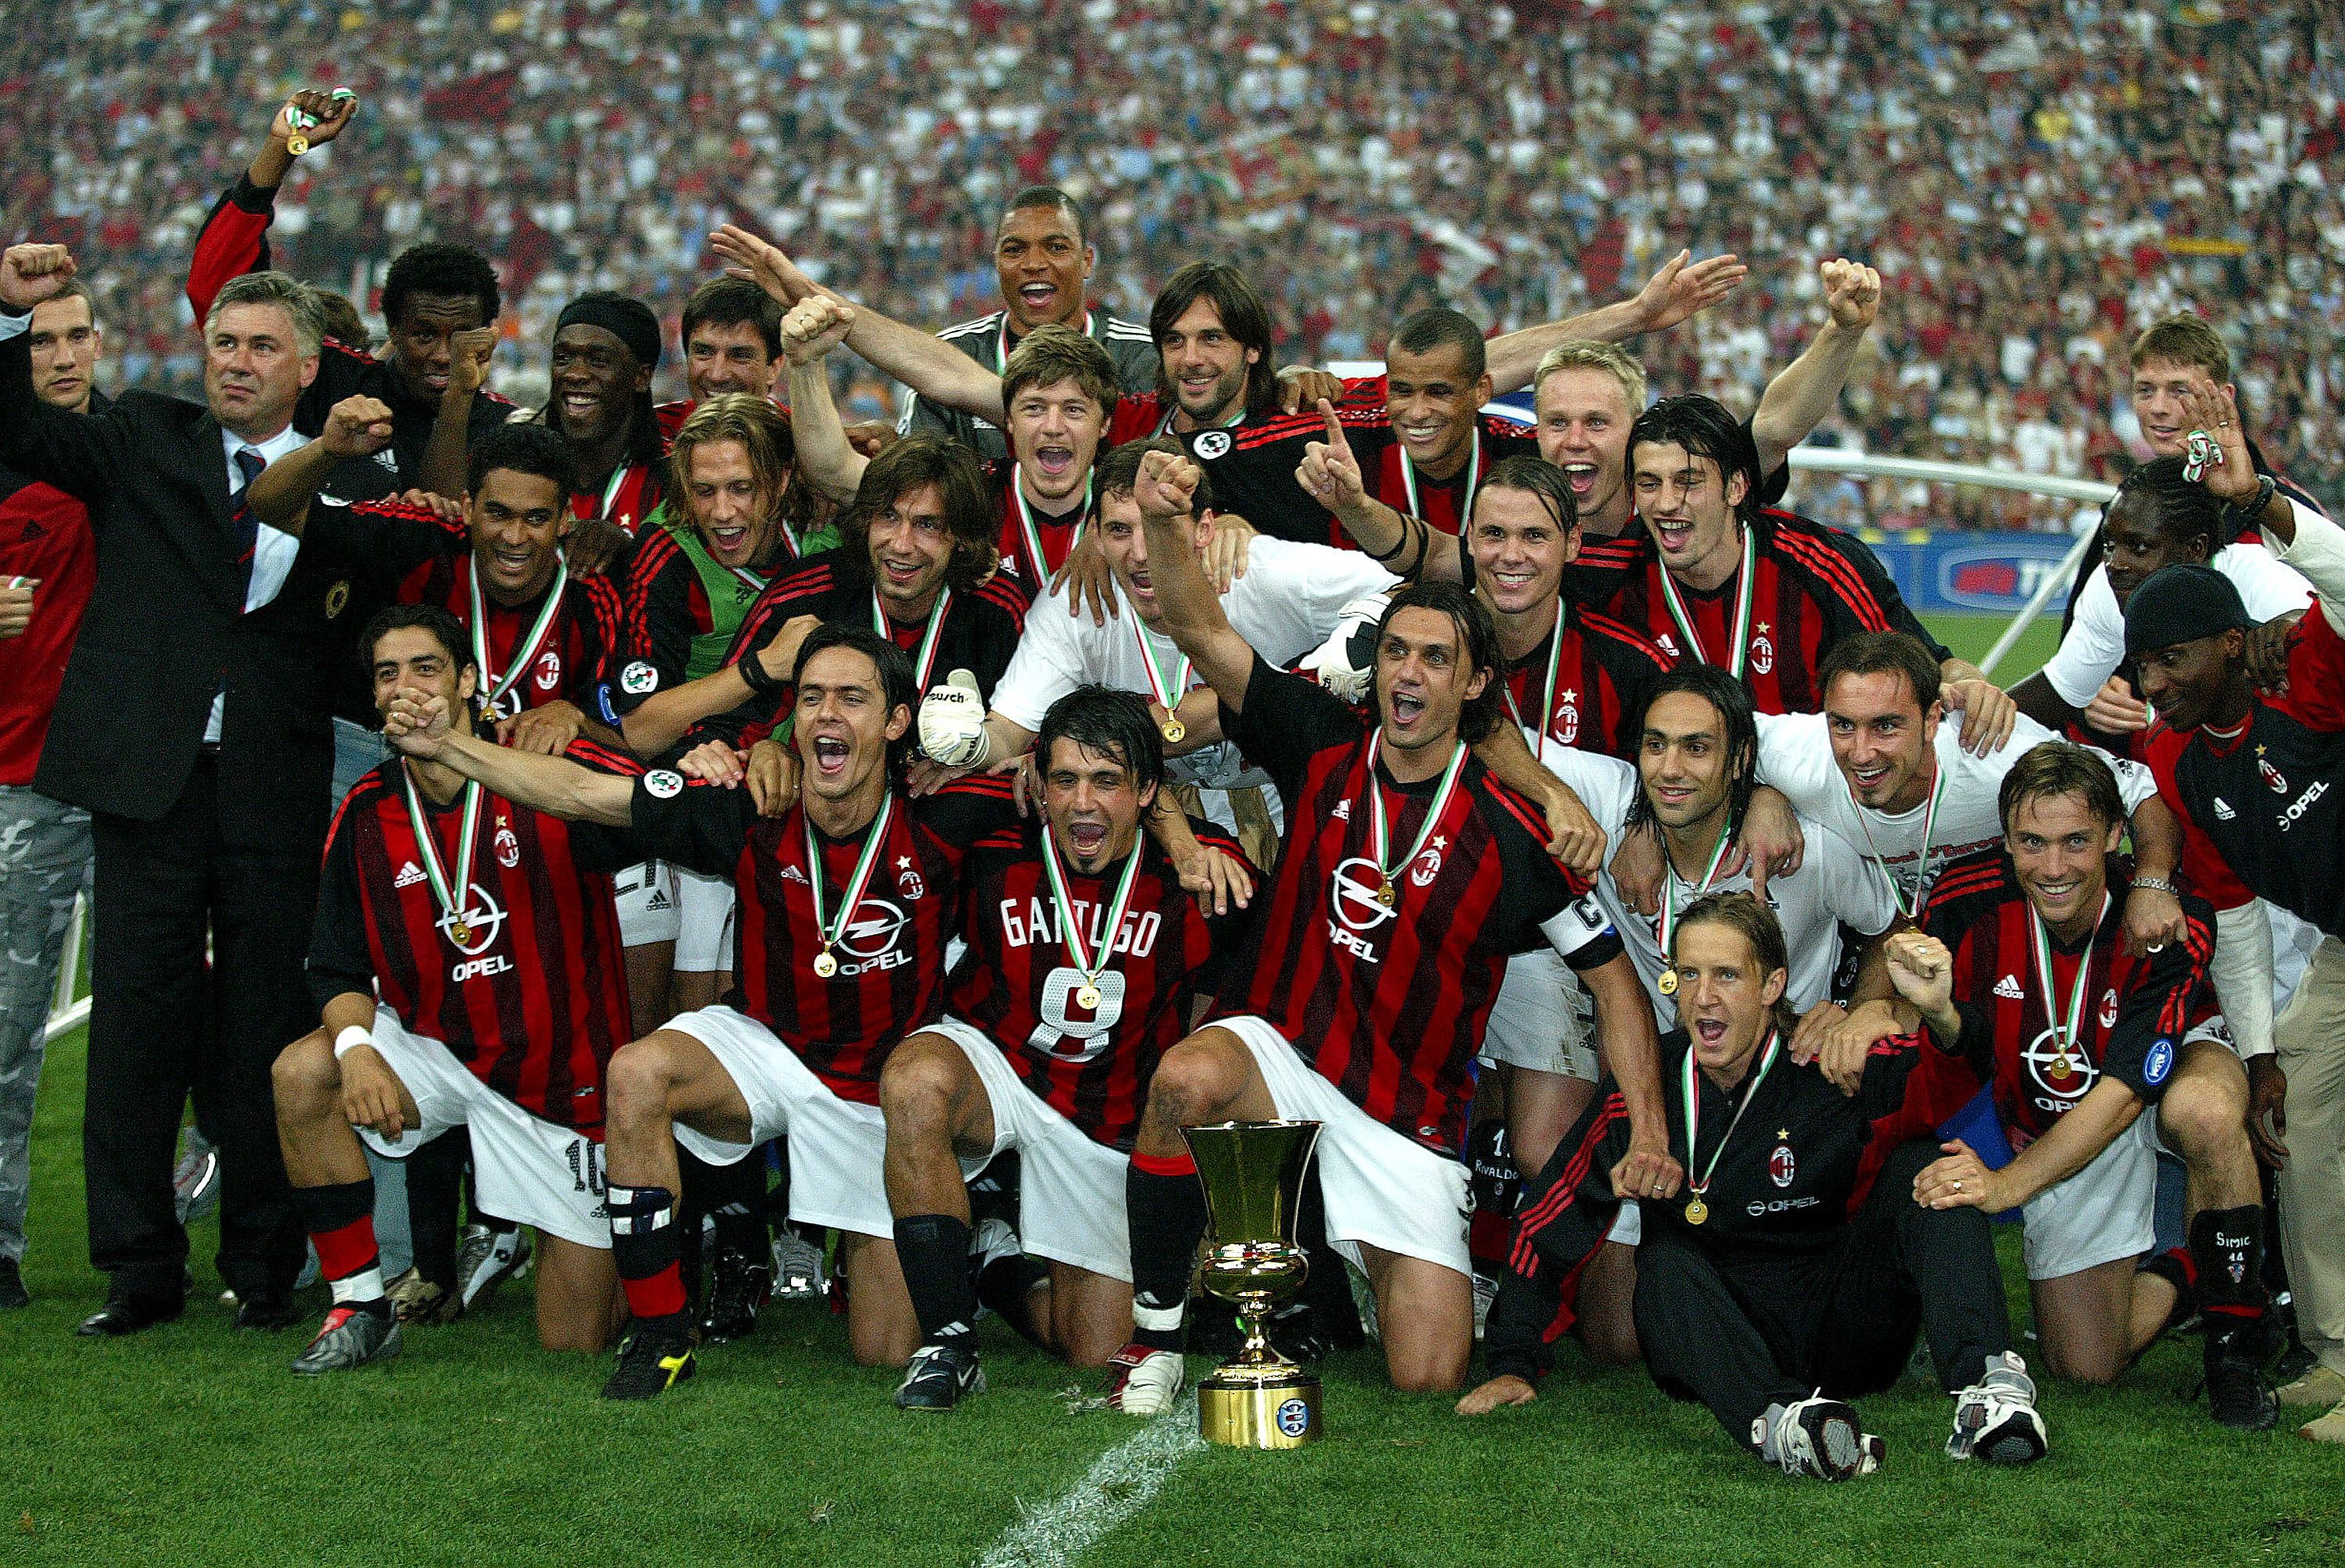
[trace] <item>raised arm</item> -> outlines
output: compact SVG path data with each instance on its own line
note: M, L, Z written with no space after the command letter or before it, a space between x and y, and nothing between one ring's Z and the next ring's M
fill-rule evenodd
M481 783L506 800L560 818L622 829L632 825L633 779L594 771L564 758L524 752L451 730L446 699L411 687L398 691L386 716L384 736L403 754L439 764Z
M1419 519L1407 516L1366 493L1358 460L1345 435L1332 402L1322 398L1317 404L1325 423L1325 441L1307 443L1294 478L1299 487L1335 515L1362 554L1399 576L1461 580L1460 555L1454 537Z
M293 94L274 114L239 185L224 195L199 232L191 255L186 294L198 325L204 321L221 287L233 279L268 266L267 232L272 221L275 194L298 156L289 149L293 137L299 134L308 148L330 143L350 125L359 107L358 97L345 89L306 88Z
M1722 300L1741 281L1749 270L1732 253L1693 262L1689 249L1669 260L1636 296L1579 316L1501 335L1487 343L1487 367L1499 395L1528 385L1540 359L1552 348L1566 341L1589 339L1616 342L1671 327Z
M1828 317L1807 349L1769 383L1754 413L1751 425L1762 473L1771 473L1785 461L1786 455L1831 414L1847 381L1867 332L1877 316L1881 279L1873 267L1838 258L1823 262L1820 270Z
M76 276L76 265L65 245L21 243L0 253L0 460L24 474L44 480L83 501L95 500L123 473L136 437L128 423L116 413L73 414L51 406L34 393L30 364L30 319L35 307L57 294ZM103 509L92 508L93 524L103 517Z
M859 315L856 310L827 295L817 294L791 308L781 327L782 346L788 368L787 391L798 474L821 495L842 507L852 504L868 462L849 444L831 392L826 361L832 351L848 339Z
M1189 458L1152 451L1144 454L1133 491L1145 530L1152 580L1165 629L1206 683L1233 711L1242 711L1256 657L1254 649L1232 627L1197 556L1190 517L1200 470Z
M1000 423L1004 417L1000 376L940 340L863 307L853 307L847 345L880 370L931 402ZM727 274L756 281L787 310L811 298L820 296L848 306L844 297L814 282L779 249L738 226L726 225L711 235L711 248L727 261Z
M333 469L346 458L368 458L390 445L392 438L391 411L377 399L356 395L334 405L320 437L269 464L247 492L247 503L257 520L291 536L302 536L311 502L324 486Z

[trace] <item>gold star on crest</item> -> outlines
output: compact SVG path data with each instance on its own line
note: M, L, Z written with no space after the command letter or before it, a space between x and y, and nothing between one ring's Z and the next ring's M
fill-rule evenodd
M1769 635L1769 624L1764 622L1757 622L1754 627L1756 635L1762 636Z
M1564 688L1559 695L1559 701L1565 704L1576 704L1577 698L1577 691L1571 688Z

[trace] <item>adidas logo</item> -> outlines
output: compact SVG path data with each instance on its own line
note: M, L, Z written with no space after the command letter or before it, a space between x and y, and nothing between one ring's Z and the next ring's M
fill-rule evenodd
M25 524L19 537L19 542L27 544L46 536L47 530L36 521L28 520Z
M2236 813L2220 796L2214 797L2214 815L2217 820L2226 821L2234 820Z
M1350 799L1346 798L1337 803L1331 814L1332 820L1348 821L1350 818Z
M807 880L802 871L795 864L785 865L780 874L780 880L786 882L796 881L803 884Z
M424 881L426 875L413 860L405 862L394 880L393 887L402 889Z
M2007 973L2000 979L1994 988L1994 993L1996 996L2015 1000L2024 1000L2025 993L2015 976Z
M674 907L672 901L664 891L655 891L647 903L646 908L651 911L661 911L669 909Z

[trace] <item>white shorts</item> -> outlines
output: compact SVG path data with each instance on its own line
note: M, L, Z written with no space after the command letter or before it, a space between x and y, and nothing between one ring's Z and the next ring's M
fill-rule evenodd
M648 860L625 868L614 875L614 900L624 947L631 948L677 941L679 925L677 905L668 867L659 860Z
M1506 1064L1597 1082L1600 1074L1591 1026L1593 1001L1562 957L1548 948L1516 955L1507 962L1502 985L1493 1003L1479 1060L1487 1065Z
M1471 1206L1467 1171L1462 1162L1443 1157L1375 1120L1314 1069L1274 1026L1256 1015L1243 1015L1214 1021L1247 1044L1281 1116L1323 1122L1315 1155L1329 1238L1346 1261L1365 1271L1360 1244L1432 1262L1471 1277L1467 1234Z
M401 1159L441 1134L461 1125L468 1128L481 1209L533 1226L542 1231L582 1246L607 1250L611 1245L601 1145L584 1135L535 1116L494 1091L461 1063L445 1043L408 1032L394 1013L379 1005L371 1028L374 1046L415 1102L421 1121L393 1141L369 1128L358 1129L366 1145L382 1156Z
M2146 1112L2095 1158L2067 1178L2038 1194L2024 1206L2024 1262L2029 1280L2055 1279L2106 1263L2147 1254L2155 1245L2154 1213L2156 1187L2155 1112Z
M879 1106L845 1099L828 1088L800 1057L763 1024L723 1004L676 1016L663 1026L689 1035L705 1045L733 1081L750 1111L751 1133L746 1144L719 1139L679 1122L674 1127L676 1142L702 1159L719 1166L737 1163L774 1138L787 1135L790 1171L788 1217L793 1221L886 1239L892 1239L894 1218L884 1186L885 1122ZM984 1038L955 1020L943 1020L929 1028L966 1044ZM973 1175L992 1156L962 1162L964 1175Z
M953 1039L970 1060L988 1095L995 1132L994 1153L1015 1147L1020 1154L1018 1232L1024 1252L1129 1283L1131 1276L1125 1192L1129 1156L1090 1137L1020 1081L997 1044L975 1028L949 1019L934 1030Z
M1637 1199L1623 1199L1617 1209L1615 1220L1604 1239L1608 1242L1619 1244L1633 1247L1639 1245L1641 1239L1641 1211Z
M737 900L736 887L730 877L714 877L676 867L671 869L679 925L673 967L676 972L703 973L728 972L734 964L734 926Z

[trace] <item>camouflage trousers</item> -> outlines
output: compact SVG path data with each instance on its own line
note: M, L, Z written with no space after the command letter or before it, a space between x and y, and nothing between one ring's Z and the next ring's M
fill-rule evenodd
M0 1257L22 1259L29 1191L29 1139L57 969L76 895L90 886L92 850L89 814L22 787L0 786Z

